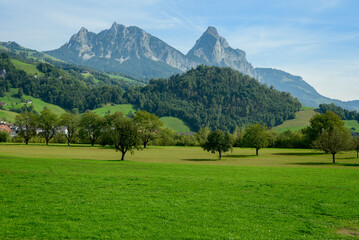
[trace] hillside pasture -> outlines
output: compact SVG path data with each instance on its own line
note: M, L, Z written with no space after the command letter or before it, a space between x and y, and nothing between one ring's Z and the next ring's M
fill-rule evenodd
M345 127L349 129L354 132L359 132L359 122L355 120L344 120L345 124Z
M92 111L101 116L105 116L107 114L112 114L116 112L121 112L127 115L131 112L135 114L136 110L132 104L121 104L113 105L109 104L103 107L92 110Z
M307 107L303 107L300 112L299 110L296 114L296 115L295 119L291 119L286 121L280 125L274 127L273 129L280 133L288 130L292 131L296 131L300 130L304 128L310 124L309 120L316 114L315 109Z
M215 156L195 147L153 147L137 152L126 161L117 161L120 154L111 149L106 148L81 146L67 147L60 145L47 146L41 145L31 145L1 144L0 195L0 238L5 239L264 239L353 239L359 232L359 201L354 197L359 195L359 187L357 180L358 160L352 159L352 153L341 154L338 161L341 165L333 166L330 162L330 156L308 150L263 149L261 157L253 157L253 149L236 149L226 154L222 161L217 161Z
M7 122L11 122L11 123L15 122L16 115L18 115L18 113L4 110L0 110L0 120L6 120Z
M165 127L173 130L176 132L191 132L190 128L184 123L181 119L173 117L162 117L159 119L163 122L164 126Z
M26 104L29 106L32 104L28 104L24 102L30 99L31 99L33 103L33 105L36 111L40 112L46 107L48 108L56 114L59 115L63 114L65 111L64 109L56 105L48 103L45 102L40 99L32 97L33 96L25 95L25 94L22 96L23 100L16 97L17 92L18 93L19 89L17 88L13 88L8 92L6 93L4 97L0 97L0 101L4 102L7 104L4 108L5 110L9 110L13 107L16 109L21 107Z
M36 67L36 65L32 64L25 63L15 59L11 59L11 61L14 65L15 67L24 71L28 74L31 75L43 75Z

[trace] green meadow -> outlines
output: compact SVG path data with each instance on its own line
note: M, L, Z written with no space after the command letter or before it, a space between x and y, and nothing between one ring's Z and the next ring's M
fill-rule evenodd
M169 128L175 131L176 132L191 132L190 129L181 119L173 117L162 117L159 119L163 122L164 126L164 127Z
M359 122L355 120L344 120L345 126L345 127L350 129L354 132L359 132Z
M300 111L296 113L296 115L295 119L286 120L285 122L280 125L274 127L273 129L280 133L288 130L293 131L297 131L302 129L306 127L310 124L309 120L317 113L314 108L304 107L303 106L301 110Z
M331 164L331 156L311 150L293 149L260 149L260 156L256 158L254 149L239 149L226 153L221 161L217 160L217 155L206 152L197 147L150 147L142 151L136 151L134 155L128 155L126 161L118 161L120 154L112 149L99 147L54 145L47 146L39 144L25 146L21 144L0 144L0 239L357 239L359 235L359 195L358 172L359 163L354 152L346 152L338 155L338 165Z
M136 110L132 104L123 104L111 105L109 104L103 107L92 110L92 111L101 116L105 116L107 114L112 114L116 112L121 112L125 114L126 115L130 113L130 112L135 113L136 111Z
M46 107L53 111L55 114L60 115L64 113L65 111L64 109L56 105L48 103L45 102L40 99L32 97L33 96L25 95L25 94L22 96L23 100L20 99L15 96L18 93L19 89L17 88L11 88L9 92L5 93L5 97L0 97L0 100L8 104L4 107L6 111L7 110L10 110L14 105L14 108L20 108L24 105L27 104L28 106L32 105L23 102L29 99L31 99L33 103L34 109L39 112L40 112Z
M0 110L0 120L5 120L9 122L13 122L11 123L15 122L16 115L18 115L18 113L4 110Z
M43 75L36 67L36 65L32 64L25 63L18 60L12 59L11 60L15 67L24 71L28 74L31 75L35 75L35 74L39 75Z

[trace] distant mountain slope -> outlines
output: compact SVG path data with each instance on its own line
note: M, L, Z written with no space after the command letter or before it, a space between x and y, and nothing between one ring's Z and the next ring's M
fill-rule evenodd
M302 79L302 77L292 75L286 72L280 70L268 68L256 68L255 70L258 75L260 81L281 91L285 91L291 93L294 97L298 98L303 105L311 107L318 107L322 103L333 103L339 106L349 110L359 110L359 101L349 101L347 102L328 98L321 95L310 85Z

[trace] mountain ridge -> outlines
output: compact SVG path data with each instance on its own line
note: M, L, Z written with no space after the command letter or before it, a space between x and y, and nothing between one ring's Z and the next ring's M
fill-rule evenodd
M44 53L73 64L91 67L99 71L116 72L136 77L145 81L154 78L162 78L181 73L198 65L205 65L225 67L230 67L243 73L256 78L260 81L279 90L290 92L293 96L298 98L304 105L311 107L318 107L320 103L334 103L337 105L349 110L359 110L359 100L347 101L343 101L335 99L331 99L321 95L311 86L300 77L292 75L281 70L266 68L255 68L246 60L246 54L243 50L231 48L225 38L221 37L215 27L211 26L207 29L197 41L190 51L186 55L172 47L168 44L138 27L134 26L124 27L126 26L114 22L110 29L106 29L96 34L83 27L75 34L71 37L69 42L66 43L58 49ZM107 39L106 44L102 45L98 43L102 39Z

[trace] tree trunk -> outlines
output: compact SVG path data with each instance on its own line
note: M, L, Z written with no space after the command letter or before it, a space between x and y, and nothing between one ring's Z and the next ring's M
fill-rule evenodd
M219 160L221 160L221 151L219 151Z
M49 141L50 140L46 138L46 145L48 145Z
M25 139L25 144L28 145L29 139Z
M143 145L144 143L144 148L146 148L147 144L147 142L145 140L144 142Z
M68 146L70 146L70 141L68 139Z
M337 163L335 161L335 153L332 154L333 158L333 164Z
M258 156L258 150L260 149L256 148L256 156Z
M127 152L123 151L122 154L121 160L124 161L124 157L126 153Z

